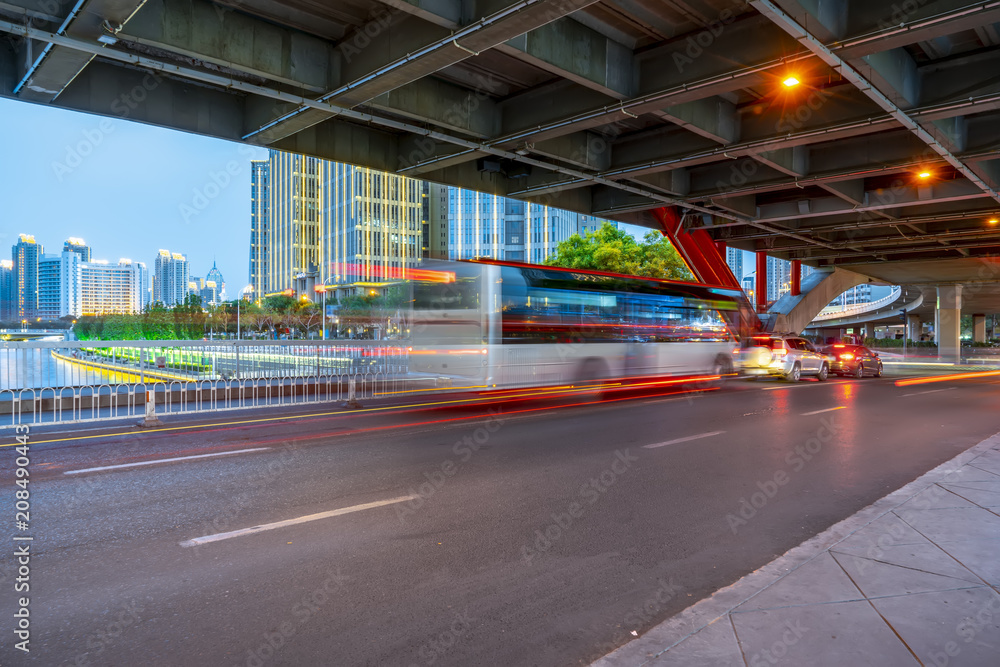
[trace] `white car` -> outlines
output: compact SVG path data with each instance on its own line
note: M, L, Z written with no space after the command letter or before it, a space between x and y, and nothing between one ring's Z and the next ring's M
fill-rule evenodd
M744 340L737 355L737 366L741 375L752 377L780 377L788 381L797 382L804 376L815 376L820 382L828 378L833 358L819 351L806 339L794 334L758 334Z

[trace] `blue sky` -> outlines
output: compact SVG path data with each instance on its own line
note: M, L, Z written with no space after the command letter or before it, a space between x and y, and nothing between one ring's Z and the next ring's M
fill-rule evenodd
M10 258L10 248L20 233L33 234L48 252L59 253L67 236L81 237L93 248L93 258L115 262L122 257L144 262L151 270L155 254L160 247L188 256L192 276L204 277L216 258L231 297L247 281L250 208L250 159L266 158L266 150L122 120L78 113L0 98L0 141L5 159L0 162L0 221L0 258Z

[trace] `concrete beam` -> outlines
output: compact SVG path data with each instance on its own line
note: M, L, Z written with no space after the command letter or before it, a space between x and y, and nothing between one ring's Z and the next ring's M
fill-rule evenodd
M610 166L611 154L611 146L608 140L600 134L589 132L579 132L536 143L530 149L532 153L568 163L578 168L596 171L604 171Z
M462 135L485 139L495 134L498 128L495 102L487 92L480 93L435 78L426 78L401 86L370 101L373 107L424 123L434 125Z
M856 180L841 181L830 183L823 183L818 185L823 189L839 197L853 206L864 206L867 202L867 197L864 190L864 179L854 179Z
M659 172L637 177L632 179L634 181L655 190L681 197L687 196L690 192L690 171L684 168L663 172Z
M340 52L328 41L238 12L221 10L217 4L198 0L148 0L142 9L119 36L123 41L135 43L138 47L151 47L223 70L229 69L318 92L328 90L339 83Z
M775 222L832 216L840 214L855 214L859 212L881 210L916 204L925 205L987 198L984 192L974 184L963 179L937 182L931 186L902 185L893 188L891 192L874 190L865 193L869 203L858 206L851 206L840 197L820 198L811 198L810 210L802 211L797 201L786 201L775 203L766 203L759 206L759 220L763 222Z
M726 197L715 197L710 200L711 204L728 211L751 218L756 218L759 213L755 195L746 195L748 196Z
M474 17L470 24L455 32L407 14L395 13L388 15L364 46L344 54L339 86L320 99L340 106L353 107L487 50L528 31L536 29L596 1L592 0L545 0L516 10L513 3L485 3L481 6L482 16ZM256 142L267 144L322 121L330 115L320 110L304 107L292 117L277 119L253 136Z
M810 151L804 145L770 151L765 151L750 154L751 157L772 168L783 173L797 178L807 175L809 171L809 163Z
M615 99L626 99L635 95L635 85L633 79L633 56L631 50L571 18L563 18L520 35L497 47L498 51L509 54L548 72L609 96Z
M25 62L25 69L20 73L19 82L15 86L15 93L24 100L46 103L56 99L93 58L93 54L53 45L39 45L36 54ZM98 44L97 39L107 32L101 25L104 20L115 26L123 25L142 4L142 0L88 0L77 8L71 5L66 9L67 13L75 8L76 12L65 16L57 31L61 34Z
M668 107L653 113L662 118L678 125L700 136L725 145L732 144L740 139L740 126L735 104L725 99L717 97L711 97Z

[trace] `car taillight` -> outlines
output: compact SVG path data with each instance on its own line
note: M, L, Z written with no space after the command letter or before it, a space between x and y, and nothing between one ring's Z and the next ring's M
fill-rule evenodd
M843 353L839 355L840 358L845 360L849 360L854 358L854 355L850 353Z

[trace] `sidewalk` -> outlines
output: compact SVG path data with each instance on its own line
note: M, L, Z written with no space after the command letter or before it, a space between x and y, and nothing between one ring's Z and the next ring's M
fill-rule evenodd
M660 667L760 666L769 665L804 667L879 666L998 667L1000 660L1000 433L983 442L688 609L593 664L597 667L652 665Z

